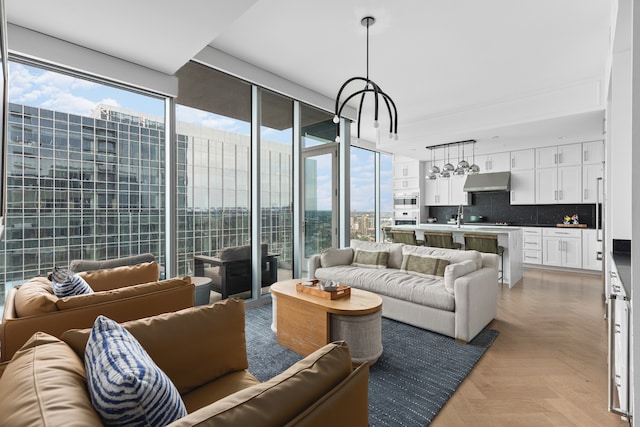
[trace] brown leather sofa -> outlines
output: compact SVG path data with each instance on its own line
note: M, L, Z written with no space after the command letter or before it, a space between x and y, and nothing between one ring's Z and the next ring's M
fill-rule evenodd
M91 327L98 315L102 314L119 322L131 320L194 306L194 288L189 277L158 281L159 271L156 261L147 263L79 273L87 282L95 292L91 294L61 298L57 298L53 293L50 280L43 277L36 277L21 285L12 288L7 292L0 331L0 361L9 360L18 349L38 330L59 337L65 331L72 328Z
M136 338L159 367L166 373L178 390L189 414L169 426L324 426L333 425L366 426L368 422L368 365L364 364L353 371L349 349L345 341L328 344L270 380L261 383L249 373L244 330L244 302L238 299L231 299L211 305L198 307L127 322L123 324ZM70 425L87 426L102 425L92 405L87 391L83 355L90 329L66 331L60 339L38 332L16 355L11 361L0 364L0 395L12 397L0 400L0 411L7 425Z

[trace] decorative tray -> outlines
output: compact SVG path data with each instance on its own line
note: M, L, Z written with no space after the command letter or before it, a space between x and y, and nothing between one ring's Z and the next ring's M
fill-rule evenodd
M566 224L562 223L564 224L556 224L557 227L572 228L586 228L587 226L587 224Z
M299 283L296 284L296 289L298 292L305 293L323 298L333 300L349 296L351 292L351 288L348 286L340 284L338 285L337 290L331 291L322 290L318 284L321 281L317 280L311 280L311 281ZM309 283L313 283L310 285L305 285Z

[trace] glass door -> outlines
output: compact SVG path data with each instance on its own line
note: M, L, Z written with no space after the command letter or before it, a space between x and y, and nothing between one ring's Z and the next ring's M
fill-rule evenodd
M302 192L302 234L304 259L302 265L303 277L306 277L308 261L309 257L331 247L337 247L338 239L338 233L337 211L338 205L337 192L337 157L338 153L336 144L327 144L302 150L302 172L303 182L301 186Z

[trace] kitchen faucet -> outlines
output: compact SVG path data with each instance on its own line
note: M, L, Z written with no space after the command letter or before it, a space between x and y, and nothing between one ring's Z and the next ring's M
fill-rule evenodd
M463 206L461 203L458 207L457 218L457 228L460 228L461 224L461 220L463 219Z

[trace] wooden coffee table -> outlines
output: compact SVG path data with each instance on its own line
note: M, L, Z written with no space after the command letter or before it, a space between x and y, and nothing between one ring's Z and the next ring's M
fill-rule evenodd
M309 354L332 341L345 340L349 344L354 364L366 363L373 364L382 353L381 330L381 317L382 299L374 293L352 288L351 295L343 298L332 300L296 291L296 285L307 279L293 279L277 282L271 285L273 316L272 328L276 334L278 343L304 356Z

